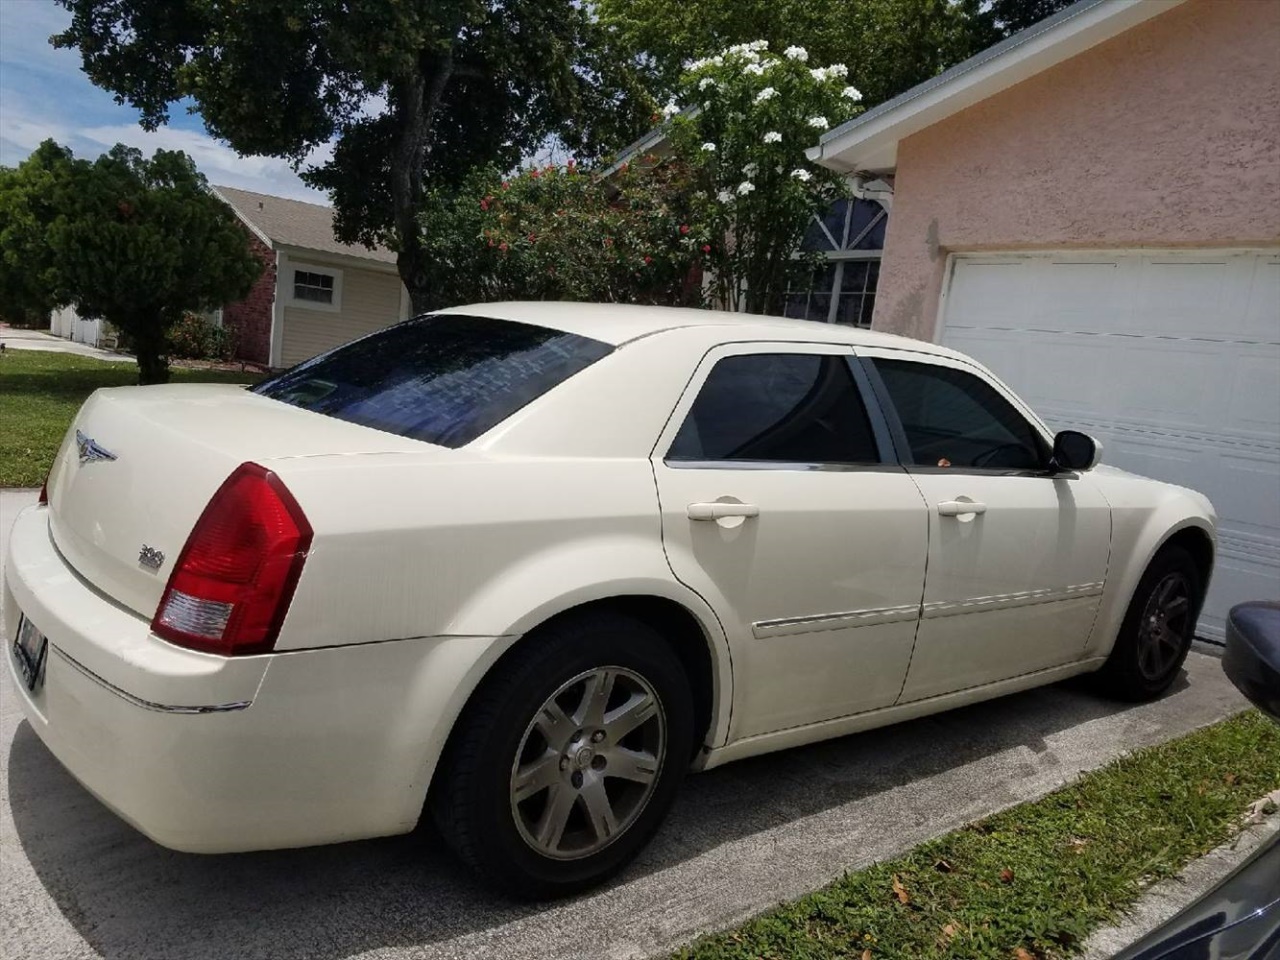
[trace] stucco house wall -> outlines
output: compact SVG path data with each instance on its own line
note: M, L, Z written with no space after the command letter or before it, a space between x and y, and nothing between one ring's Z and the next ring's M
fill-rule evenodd
M873 328L932 340L948 252L962 251L1081 248L1254 246L1280 243L1280 2L1192 0L907 138L899 144L895 186Z

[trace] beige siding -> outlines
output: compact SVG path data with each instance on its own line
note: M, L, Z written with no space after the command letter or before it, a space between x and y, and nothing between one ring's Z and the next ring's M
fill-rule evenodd
M375 330L395 323L400 319L401 284L397 275L344 266L342 272L341 309L337 312L313 310L291 305L283 307L282 364L289 366Z

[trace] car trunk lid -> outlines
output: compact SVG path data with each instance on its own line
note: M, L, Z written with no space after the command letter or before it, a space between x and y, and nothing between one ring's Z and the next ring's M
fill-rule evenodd
M257 395L233 385L206 384L100 389L85 403L64 440L48 480L52 537L60 552L81 577L117 602L143 616L151 618L188 535L215 491L240 464L310 456L403 453L449 457L450 450L323 416Z

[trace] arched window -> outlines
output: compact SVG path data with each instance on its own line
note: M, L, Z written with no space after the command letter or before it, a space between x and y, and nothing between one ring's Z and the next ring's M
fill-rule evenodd
M888 216L887 208L873 200L859 198L839 201L822 217L815 217L801 244L802 250L822 253L826 261L805 278L800 278L786 293L785 314L789 317L839 323L862 327L870 327Z

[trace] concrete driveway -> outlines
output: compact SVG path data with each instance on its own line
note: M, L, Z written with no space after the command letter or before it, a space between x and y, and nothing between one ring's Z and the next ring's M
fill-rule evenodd
M0 343L7 349L35 350L70 354L114 362L134 363L136 358L131 355L116 353L87 344L64 339L41 331L4 327L0 331Z
M1246 706L1212 657L1194 653L1172 693L1157 703L1136 707L1108 703L1070 686L1056 686L858 736L734 764L690 779L672 816L642 859L612 886L594 895L550 906L512 905L479 889L430 836L387 839L298 851L206 857L174 853L154 845L108 812L61 769L20 716L6 666L0 694L0 957L246 960L250 958L622 958L654 955L822 885L843 872L889 856L988 813L1040 795L1126 751L1160 742L1232 714ZM34 493L0 492L0 541L20 505L34 501Z

